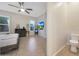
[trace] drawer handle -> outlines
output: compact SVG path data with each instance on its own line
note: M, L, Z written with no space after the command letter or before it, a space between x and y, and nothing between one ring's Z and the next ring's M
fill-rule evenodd
M3 40L11 40L13 38L9 38L7 39L0 39Z
M2 39L0 40L4 40L6 39Z
M9 39L0 39L3 40L8 40L12 38L7 38Z

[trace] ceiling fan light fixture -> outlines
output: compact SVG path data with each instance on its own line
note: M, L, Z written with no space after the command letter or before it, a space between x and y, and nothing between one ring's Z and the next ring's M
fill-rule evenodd
M19 9L18 12L24 12L30 14L30 12L33 10L30 8L24 8L24 2L18 2L20 6L13 5L11 4L7 4L10 6L15 7Z
M25 10L23 9L19 9L23 12L25 12Z

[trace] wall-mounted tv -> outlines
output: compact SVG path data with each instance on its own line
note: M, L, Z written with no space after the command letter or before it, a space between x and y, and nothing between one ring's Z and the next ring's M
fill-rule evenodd
M43 30L44 28L44 21L40 21L39 23L38 21L38 29Z

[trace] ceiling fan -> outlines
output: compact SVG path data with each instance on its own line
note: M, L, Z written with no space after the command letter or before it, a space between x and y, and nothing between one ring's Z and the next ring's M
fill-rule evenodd
M29 12L33 10L30 8L24 8L24 2L18 2L19 6L11 5L13 4L7 4L10 6L15 7L19 9L18 12L25 12L29 14L31 13Z

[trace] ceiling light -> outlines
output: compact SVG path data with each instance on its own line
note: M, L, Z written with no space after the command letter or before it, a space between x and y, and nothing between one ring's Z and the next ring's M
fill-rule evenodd
M23 12L25 12L25 10L23 9L20 10Z

